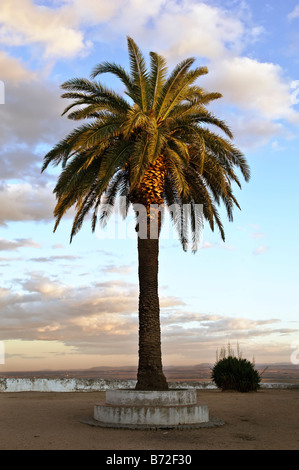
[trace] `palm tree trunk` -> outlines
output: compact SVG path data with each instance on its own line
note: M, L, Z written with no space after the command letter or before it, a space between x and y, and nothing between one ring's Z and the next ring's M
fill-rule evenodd
M148 237L143 239L138 236L139 287L139 360L136 389L139 390L168 390L168 385L162 369L161 339L160 322L160 314L158 290L158 269L159 237L153 238Z

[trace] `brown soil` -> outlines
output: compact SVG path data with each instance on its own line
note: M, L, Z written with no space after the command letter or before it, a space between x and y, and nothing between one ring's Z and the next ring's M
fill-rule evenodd
M42 392L0 393L0 414L1 418L0 435L0 450L7 450L116 450L268 450L299 450L299 389L263 389L254 393L221 392L217 390L198 390L198 401L209 405L210 418L217 418L226 422L218 427L177 430L139 430L100 428L83 424L80 420L93 415L93 405L105 399L105 392L48 393Z

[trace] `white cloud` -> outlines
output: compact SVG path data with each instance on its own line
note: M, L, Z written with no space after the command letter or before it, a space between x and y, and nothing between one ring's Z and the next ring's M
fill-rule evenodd
M184 0L180 3L173 1L167 2L163 11L155 16L155 36L158 48L161 48L161 43L165 54L169 57L183 57L195 54L202 57L206 57L210 59L216 59L221 57L225 54L227 50L239 50L244 39L245 28L243 23L224 9L212 6L207 3Z
M264 245L261 245L259 246L255 249L253 253L254 255L258 255L266 252L267 250L268 252L268 247Z
M216 245L213 243L207 241L203 241L200 247L202 249L208 249L215 248Z
M38 181L42 182L49 176L45 174L40 175L43 157L54 144L73 127L73 123L60 116L66 104L61 100L59 86L55 83L45 79L41 76L38 81L34 74L27 73L26 69L21 68L23 75L18 73L18 68L10 67L10 61L5 59L2 63L4 67L5 87L5 105L0 105L0 120L1 174L2 180L10 179L14 180L18 179L27 180L38 175ZM0 55L0 65L1 67L1 53ZM14 66L19 62L13 62Z
M116 273L125 275L130 273L133 271L133 267L130 265L122 265L124 266L118 265L120 266L113 265L109 265L103 268L102 267L102 272L106 274L114 274Z
M0 298L2 313L0 320L2 338L49 340L59 340L73 343L85 341L87 345L95 343L101 352L101 340L104 344L103 349L107 348L111 351L116 348L118 335L127 336L128 342L133 328L136 335L136 311L138 295L135 286L119 281L114 281L75 288L37 272L29 274L25 280L14 279L13 289L0 289Z
M36 220L34 221L53 219L53 212L55 201L52 190L49 186L41 187L34 187L29 184L21 184L12 184L0 186L0 225L6 225L7 222L12 221Z
M294 108L296 92L293 80L285 76L282 68L277 64L269 62L262 62L245 54L246 46L255 43L263 31L262 27L253 23L247 7L242 2L239 6L237 15L235 9L230 10L203 2L181 0L181 2L170 1L163 4L160 0L156 2L156 9L151 12L141 7L143 2L129 2L119 18L115 15L109 24L109 30L117 34L129 32L142 45L150 44L150 48L164 54L171 64L191 55L200 58L200 62L208 65L209 74L200 81L208 90L219 91L224 95L221 102L238 107L238 114L243 121L239 131L244 137L241 142L249 145L254 141L257 145L266 143L274 136L278 135L285 129L277 120L285 120L295 124L299 124L299 115ZM135 26L134 15L139 16L140 20ZM250 124L251 129L243 125ZM104 40L105 34L100 37Z
M12 46L16 46L32 44L41 44L44 48L46 57L71 57L84 51L88 45L84 40L83 33L75 29L72 24L70 12L63 9L58 10L43 6L35 5L32 0L2 0L0 7L0 42L6 45Z
M276 139L275 141L273 141L271 146L272 150L272 151L277 152L286 150L285 149L285 147L282 147Z
M0 251L17 251L19 248L26 247L40 248L40 245L32 240L33 239L24 239L8 240L0 238Z
M243 149L255 148L269 142L272 138L280 136L283 137L289 137L289 134L281 123L273 121L263 118L258 115L254 117L251 112L242 112L238 111L238 113L228 113L226 119L233 131L233 133L237 142Z
M61 9L69 16L73 16L73 22L87 23L91 25L99 23L104 23L110 20L121 8L124 4L123 0L117 0L100 2L97 0L65 0L66 5ZM155 2L148 2L148 4L152 4Z
M142 40L151 40L151 45L157 44L160 49L162 43L163 48L167 55L185 55L191 52L206 57L213 58L222 56L226 50L233 50L238 51L243 48L247 38L256 38L260 27L247 27L244 21L225 9L192 0L175 1L155 0L148 2L141 0L129 0L125 3L121 0L111 0L107 2L100 2L96 0L65 0L62 5L49 7L35 4L32 0L2 0L0 7L1 22L0 33L0 42L11 46L40 44L44 49L46 57L72 57L88 50L91 45L91 41L86 39L87 33L85 27L99 25L99 30L92 36L92 41L99 39L106 41L116 40L128 34Z
M273 63L261 62L242 55L247 43L255 41L261 28L248 19L248 9L240 4L238 13L203 2L182 0L182 2L157 0L148 3L138 0L130 0L124 4L119 0L112 0L108 2L98 2L94 0L67 0L58 8L42 7L34 4L32 0L22 0L23 9L14 7L21 0L3 0L0 7L2 22L7 30L2 40L14 44L13 38L22 38L22 42L29 45L37 43L42 44L45 49L45 54L59 57L75 55L86 49L88 30L83 28L97 24L99 28L93 37L93 41L114 42L128 34L143 44L150 44L151 48L163 53L171 60L193 55L205 58L209 63L210 74L206 78L207 85L224 94L224 99L244 109L256 110L267 120L286 119L299 122L298 114L294 110L294 92L291 88L292 82L286 79L280 66Z
M299 115L292 107L294 103L293 97L292 84L283 75L283 70L279 65L271 63L263 63L247 57L232 57L213 64L210 68L211 72L205 81L208 82L209 87L215 89L223 94L225 101L248 110L255 110L259 112L259 119L264 118L270 120L285 119L295 122L299 122Z
M5 105L0 108L1 127L5 131L1 133L0 140L2 147L8 148L11 142L15 145L16 143L20 143L29 145L32 153L32 144L37 144L41 142L49 142L52 137L53 132L59 132L60 128L66 121L66 119L59 119L61 113L66 105L60 97L60 91L58 85L55 83L41 80L28 83L22 82L15 86L10 82L6 82L6 96Z
M299 18L299 4L297 5L296 5L294 9L292 11L288 16L289 19L292 19Z
M58 341L73 348L73 354L96 354L103 357L125 354L127 358L131 355L137 359L138 343L138 291L135 285L120 281L112 281L74 287L52 279L41 273L31 273L25 280L14 279L13 289L0 288L0 300L1 310L0 325L2 340L11 339ZM228 341L245 341L248 346L256 338L266 338L282 331L279 320L273 318L266 320L252 320L247 318L226 316L214 314L206 315L179 310L181 303L179 298L166 297L161 303L162 348L167 358L177 356L193 363L208 354L214 355L217 348L226 345ZM289 329L287 333L296 331ZM202 350L204 344L204 354Z
M70 255L62 255L60 256L47 256L49 257L44 256L40 257L32 258L29 260L32 261L40 263L52 263L62 261L73 261L81 258L80 256Z
M264 233L260 232L253 232L251 236L253 237L251 238L264 238L265 234L264 236Z
M0 51L0 60L1 80L5 83L11 83L15 85L21 82L29 82L33 81L37 78L36 73L29 70L20 60L10 56L6 53L4 51Z
M45 302L48 298L52 298L57 300L66 296L70 288L64 286L61 282L52 280L43 275L33 273L30 278L25 280L21 282L23 290L32 293L41 294L40 299L44 298Z

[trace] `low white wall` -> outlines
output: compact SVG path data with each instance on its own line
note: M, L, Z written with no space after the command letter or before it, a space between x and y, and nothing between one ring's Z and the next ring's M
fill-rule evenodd
M97 379L61 378L51 379L49 378L0 378L0 392L74 392L82 392L105 391L111 389L134 389L136 382L135 380L113 380ZM216 389L215 383L210 382L187 382L170 382L168 387L176 389ZM260 388L298 388L299 384L283 383L263 383Z
M100 391L104 391L108 389L119 388L133 388L136 382L132 380L122 381L115 380L95 379L64 378L52 378L54 379L46 378L0 378L0 392L22 392L27 391L50 392L74 392L78 391L83 392Z

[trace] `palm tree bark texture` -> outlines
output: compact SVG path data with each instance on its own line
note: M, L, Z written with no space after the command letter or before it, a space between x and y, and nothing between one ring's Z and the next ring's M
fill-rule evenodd
M136 389L145 390L153 390L153 383L158 390L168 390L168 385L163 371L162 362L160 316L160 312L158 288L158 278L159 238L161 226L161 217L160 206L164 203L163 194L166 170L165 156L161 155L155 161L146 171L141 182L132 193L130 198L136 213L138 222L136 229L138 240L138 267L139 289L139 359ZM141 210L136 210L136 205Z
M143 390L152 390L155 383L155 389L162 390L168 390L167 382L162 369L160 314L158 288L158 262L159 242L159 238L149 238L143 239L138 237L139 284L140 288L139 299L139 360L136 389Z
M191 68L195 59L189 58L180 62L169 75L165 58L154 52L150 52L150 67L148 68L141 51L132 38L127 37L130 65L130 73L116 63L104 62L96 66L91 75L91 80L83 78L70 79L61 86L66 92L61 96L72 101L64 111L72 121L85 120L85 123L76 128L53 147L44 158L43 171L51 164L63 166L54 189L57 201L54 211L56 230L62 218L70 208L75 208L75 213L70 240L79 232L87 214L91 214L93 232L98 222L105 226L118 197L125 197L124 217L132 206L135 211L138 252L139 296L139 358L136 389L141 390L166 390L168 386L162 366L159 295L158 290L159 235L161 228L161 207L179 207L178 215L170 215L178 233L183 249L187 250L189 241L184 226L189 225L192 238L192 250L196 252L202 227L195 207L201 204L203 217L212 231L217 227L224 242L224 229L216 207L223 203L229 220L233 221L233 207L240 208L233 193L232 182L241 188L240 180L235 169L239 170L246 181L250 179L250 169L243 154L232 143L233 135L227 124L208 111L206 106L212 101L221 98L221 93L206 91L197 84L197 79L208 72L206 67ZM111 73L119 78L125 87L124 97L105 86L95 78L104 73ZM186 218L183 209L188 205L191 214ZM213 131L216 126L220 134Z

